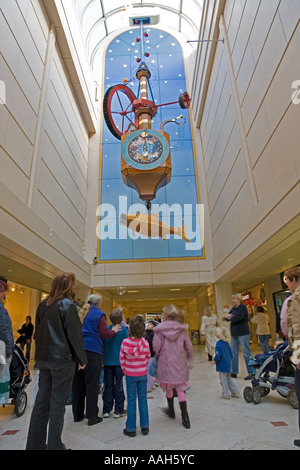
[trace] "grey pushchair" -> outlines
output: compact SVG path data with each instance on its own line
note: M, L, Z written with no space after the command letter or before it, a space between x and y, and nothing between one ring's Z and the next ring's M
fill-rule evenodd
M254 378L251 383L252 387L249 386L245 387L243 394L245 401L249 403L259 404L261 402L261 398L270 393L270 390L276 390L282 397L287 398L288 402L293 408L298 409L298 401L294 387L295 368L294 364L290 361L291 353L289 350L288 341L278 345L276 349L264 354L259 354L255 356L254 360L249 362L250 365L257 369Z
M10 367L10 389L9 402L3 405L3 407L7 405L13 405L16 416L19 417L23 415L26 409L28 400L27 395L25 390L31 380L30 372L28 368L28 361L23 352L21 348L16 344L14 344L13 352Z

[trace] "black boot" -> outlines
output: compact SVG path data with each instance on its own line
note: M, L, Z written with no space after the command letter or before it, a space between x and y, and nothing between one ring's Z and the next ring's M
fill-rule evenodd
M189 418L187 410L187 405L186 401L182 402L179 402L180 407L181 411L182 421L183 426L188 429L191 427L190 424Z
M163 410L165 414L171 418L175 418L174 403L174 397L170 398L167 398L168 406L168 408L164 408Z

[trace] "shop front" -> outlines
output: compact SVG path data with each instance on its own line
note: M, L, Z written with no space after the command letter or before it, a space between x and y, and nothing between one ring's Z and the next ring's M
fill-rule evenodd
M268 315L269 319L270 333L270 337L274 336L272 335L272 327L275 321L273 313L268 304L265 288L265 284L259 284L243 292L242 293L243 299L243 303L247 306L250 322L249 321L250 333L250 341L254 346L259 346L259 341L256 324L252 321L257 313L258 307L263 307L264 312Z
M34 329L36 310L39 303L47 294L35 289L18 284L12 281L8 281L9 290L7 293L4 305L10 316L12 323L14 341L17 342L20 337L20 331L23 325L26 324L26 317L29 317ZM29 347L31 364L32 362L33 364L35 352L34 330L33 328L33 336ZM24 347L24 355L27 351L27 343L23 344L19 342L19 346Z

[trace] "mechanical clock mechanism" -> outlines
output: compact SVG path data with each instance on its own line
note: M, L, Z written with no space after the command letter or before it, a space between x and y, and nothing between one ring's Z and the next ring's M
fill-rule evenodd
M171 178L171 160L169 134L164 131L164 125L168 122L174 122L178 125L185 124L185 118L181 116L161 123L160 130L151 129L151 119L157 112L157 107L178 103L183 110L189 108L191 99L186 91L180 95L176 102L155 105L149 81L151 74L145 62L138 59L139 64L135 78L139 80L140 97L136 97L126 84L120 84L109 88L105 94L103 104L104 117L107 125L112 134L121 141L121 171L124 183L128 186L138 191L140 198L147 204L147 209L151 210L151 202L156 196L158 189L168 184ZM143 34L143 22L141 18L141 37L135 40L143 45L143 37L149 33ZM144 54L142 46L141 55L148 57L148 53ZM150 91L152 100L147 99Z

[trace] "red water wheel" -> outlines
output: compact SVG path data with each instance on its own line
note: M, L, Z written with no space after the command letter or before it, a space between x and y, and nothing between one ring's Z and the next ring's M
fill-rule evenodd
M110 131L117 139L121 140L121 136L132 126L134 130L139 128L139 120L135 113L133 106L133 102L136 98L135 94L127 86L120 84L111 87L106 91L103 102L103 109L105 121Z

